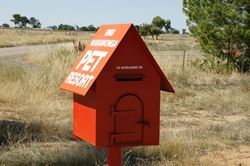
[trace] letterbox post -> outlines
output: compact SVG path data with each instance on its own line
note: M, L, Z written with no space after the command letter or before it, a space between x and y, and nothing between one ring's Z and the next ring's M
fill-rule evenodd
M108 166L121 166L122 160L122 148L120 147L109 147L108 150Z
M121 166L122 162L122 147L126 147L152 145L159 145L160 127L160 90L171 92L175 91L148 49L146 45L132 24L115 24L113 25L105 25L101 26L89 44L81 54L61 86L62 89L73 92L73 135L99 148L107 148L108 154L107 166Z

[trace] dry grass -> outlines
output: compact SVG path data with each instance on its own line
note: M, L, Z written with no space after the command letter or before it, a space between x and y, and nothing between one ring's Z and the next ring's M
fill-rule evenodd
M27 45L44 44L53 43L70 42L74 40L82 41L83 40L90 39L91 35L88 33L83 32L79 33L74 32L54 31L33 30L25 29L0 29L0 47L5 47L20 46Z
M162 92L161 97L161 145L156 147L138 147L125 149L123 161L124 165L200 165L204 166L226 164L225 160L214 162L211 154L223 150L223 154L240 146L250 144L250 104L249 100L250 94L250 75L234 73L229 75L225 74L217 74L213 72L202 72L190 65L190 61L199 57L200 52L197 46L188 49L187 45L195 45L194 40L188 36L163 36L160 41L146 40L150 48L159 64L173 84L177 93L173 94ZM106 151L95 151L93 147L87 143L74 141L71 136L72 128L71 94L60 91L58 87L77 56L70 49L58 48L58 49L27 57L23 60L30 65L24 67L5 64L0 64L0 144L0 164L5 165L103 165L106 161ZM184 71L182 72L182 47L188 50L188 54ZM168 50L163 47L174 47L174 50ZM183 46L178 48L183 42Z

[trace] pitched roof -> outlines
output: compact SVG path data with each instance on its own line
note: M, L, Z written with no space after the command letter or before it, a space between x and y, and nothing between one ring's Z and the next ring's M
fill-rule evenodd
M166 77L160 68L150 52L133 25L134 24L114 24L112 25L104 25L99 28L89 45L85 49L81 54L80 58L76 62L68 75L63 83L62 82L61 88L84 96L88 91L114 52L117 48L120 43L124 41L123 38L128 33L132 33L135 38L134 42L139 42L141 45L144 51L147 56L146 56L159 74L161 78L161 90L170 92L174 92L174 90Z

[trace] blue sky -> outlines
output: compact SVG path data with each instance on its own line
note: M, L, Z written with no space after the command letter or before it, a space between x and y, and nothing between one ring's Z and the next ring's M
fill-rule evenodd
M184 28L187 29L185 21L185 16L182 11L182 0L98 0L51 0L0 0L0 24L7 23L13 26L13 24L9 21L14 13L17 13L29 17L33 16L37 18L41 21L43 27L46 27L50 25L57 25L61 23L80 26L94 24L92 25L98 26L103 24L120 23L135 23L133 24L150 23L154 16L160 16L166 19L170 19L172 22L172 27L176 28L180 30Z

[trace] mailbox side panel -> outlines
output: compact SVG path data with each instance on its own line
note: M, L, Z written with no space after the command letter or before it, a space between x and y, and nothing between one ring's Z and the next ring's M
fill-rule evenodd
M83 96L76 94L73 95L73 101L74 99L73 108L73 135L90 143L93 145L96 145L96 106L95 91L89 91L86 96Z

